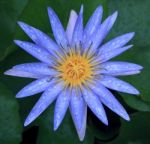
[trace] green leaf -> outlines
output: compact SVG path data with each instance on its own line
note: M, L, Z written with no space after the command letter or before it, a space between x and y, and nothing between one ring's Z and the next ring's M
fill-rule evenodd
M51 105L51 108L47 110L43 116L40 125L38 137L38 141L37 144L59 144L63 142L63 143L68 144L92 144L94 141L93 133L91 131L89 127L87 127L86 131L86 135L84 141L82 142L80 142L72 120L70 115L69 114L69 110L67 113L64 120L63 121L61 125L58 129L58 130L54 132L53 127L53 117L54 111Z
M141 47L149 46L150 44L150 39L149 41L150 36L150 32L149 28L150 22L149 16L150 17L149 7L150 5L150 1L148 0L108 0L108 3L109 13L111 13L116 10L118 10L119 14L115 27L112 29L112 33L111 37L116 37L114 36L118 35L132 31L133 31L137 34L136 35L133 42L138 46Z
M19 144L21 140L21 138L22 126L20 121L19 114L18 104L11 92L1 83L0 84L0 117L0 142L4 144Z
M135 96L127 95L123 95L124 101L131 107L137 110L146 112L150 111L150 102L149 102L142 100L140 96Z
M6 55L13 51L11 48L13 37L15 30L16 22L21 13L28 1L28 0L21 1L19 0L8 0L10 1L5 0L1 0L0 3L0 19L1 17L0 24L0 55L0 60L3 60Z
M121 129L120 134L115 140L107 144L149 144L150 142L149 135L150 125L149 121L150 117L150 113L138 112L140 113L136 113L131 116L131 121L129 122L122 121L122 125Z

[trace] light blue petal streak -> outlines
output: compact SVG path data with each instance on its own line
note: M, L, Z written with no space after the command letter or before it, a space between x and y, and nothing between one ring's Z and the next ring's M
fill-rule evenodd
M123 47L113 50L111 50L103 52L98 53L96 61L102 63L103 63L117 56L131 48L133 45L130 45Z
M108 125L108 122L106 114L104 109L101 103L99 98L90 90L86 88L84 88L82 89L83 97L84 99L87 104L92 111L98 118L98 119L104 123L106 125Z
M79 48L82 41L83 33L83 6L82 4L79 15L76 21L76 24L75 25L73 34L72 39L72 47L76 47Z
M95 82L95 84L91 84L90 87L93 91L94 92L98 95L101 102L114 112L123 118L128 121L130 120L129 116L126 111L123 107L113 95L111 92L102 85L101 86L100 82Z
M99 49L99 53L106 53L107 51L114 50L118 48L120 48L124 46L126 44L134 37L135 33L134 32L130 32L130 33L125 34L117 37L111 40L105 44L100 47Z
M115 90L120 92L124 92L126 93L138 95L140 94L139 91L130 84L117 78L110 76L101 76L101 78L99 80L101 84L110 89Z
M55 54L55 51L58 51L59 49L58 45L46 34L41 31L37 29L22 22L18 22L19 25L30 38L38 45L43 48L46 48L51 54Z
M82 141L85 135L86 124L87 112L87 106L82 96L81 91L78 90L73 88L71 94L70 109L71 114L73 121L75 125L75 127L77 131L79 137L81 141Z
M52 84L53 82L51 79L53 78L49 77L45 77L40 79L39 79L32 82L26 86L21 90L17 93L16 97L19 98L21 98L31 96L35 94L37 94L44 91L47 87L48 89L48 86Z
M69 42L69 44L71 44L73 32L74 32L74 29L78 15L77 14L74 10L71 10L69 19L66 30L66 34Z
M54 11L53 12L52 8L48 7L48 13L52 29L55 39L58 45L63 47L63 48L67 49L68 45L68 41L65 30L64 29L58 17Z
M95 10L90 18L87 23L84 30L83 42L86 43L87 43L87 42L91 35L95 32L96 28L100 25L102 17L103 11L103 9L101 5L97 7L96 10Z
M129 63L129 62L113 61L114 62L110 61L112 62L107 62L100 64L100 68L98 70L98 67L95 73L98 74L102 73L100 74L112 75L116 76L121 75L126 75L135 74L139 72L143 67L137 64Z
M29 63L21 64L14 66L13 65L13 69L14 69L27 72L40 75L48 75L52 76L53 74L53 76L58 74L58 72L54 69L53 69L46 64L44 63L36 62L38 63L34 62L33 63Z
M61 83L56 83L58 84L54 83L57 85L54 85L54 84L49 87L42 95L38 101L33 108L25 121L24 126L27 126L28 125L38 117L51 103L56 99L57 95L61 92L63 88L63 84Z
M22 77L25 78L23 77L27 78L31 78L38 79L44 76L42 75L40 75L27 72L18 70L11 68L13 69L10 69L4 72L5 75L7 75L19 77Z
M61 92L57 98L55 106L54 119L54 130L57 130L61 123L66 113L67 109L69 106L70 98L71 94L69 90L67 89L65 89L65 90Z
M50 64L48 65L52 65L53 62L52 61L51 55L50 54L47 50L43 49L40 47L32 43L18 40L16 40L14 41L16 45L17 45L24 50L34 57L45 63Z

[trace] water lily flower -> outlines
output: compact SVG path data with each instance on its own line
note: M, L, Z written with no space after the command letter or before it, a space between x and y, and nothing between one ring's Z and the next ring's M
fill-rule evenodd
M89 107L93 113L97 116L100 121L106 125L108 125L108 120L103 105L104 105L123 118L128 121L130 118L126 111L123 107L111 92L110 89L126 93L137 95L140 94L138 90L128 83L117 78L117 76L139 74L143 66L127 62L117 61L109 61L113 58L124 52L132 47L132 45L125 45L134 37L134 31L117 37L104 44L102 42L109 32L116 20L118 14L116 11L102 22L102 16L103 10L102 6L98 6L84 27L83 24L83 7L82 5L79 14L72 10L70 16L67 27L65 31L58 17L52 8L48 7L48 14L55 41L51 39L48 35L37 29L22 22L18 22L19 25L27 35L31 38L33 42L30 42L15 40L15 44L40 61L31 63L20 64L5 72L6 75L18 76L21 77L34 78L35 80L23 88L15 97L20 98L36 95L35 94L43 92L40 98L31 111L24 124L26 126L36 119L55 99L56 101L54 112L54 130L57 130L63 119L68 108L69 108L76 130L81 141L84 139L86 129L87 113L87 107Z

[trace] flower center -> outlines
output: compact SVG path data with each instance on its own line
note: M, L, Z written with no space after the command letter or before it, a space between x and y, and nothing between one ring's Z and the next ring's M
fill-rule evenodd
M80 85L85 84L86 81L91 79L92 77L92 65L90 63L89 59L84 56L81 55L76 53L71 53L73 54L70 54L66 57L65 57L63 61L60 62L60 64L57 69L61 72L61 77L65 82L67 85L74 86L82 86Z

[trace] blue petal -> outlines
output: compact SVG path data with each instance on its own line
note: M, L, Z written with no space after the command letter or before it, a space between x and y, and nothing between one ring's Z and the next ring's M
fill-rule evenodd
M58 130L57 129L61 123L66 113L68 106L69 106L70 98L71 95L68 89L66 89L60 93L56 101L54 116L54 130Z
M102 64L100 64L100 69L97 69L97 73L96 71L97 75L99 73L104 74L117 76L118 75L128 75L132 74L136 73L135 74L140 71L143 67L139 65L127 62L123 62L118 61L114 62L106 62Z
M84 139L86 127L87 111L87 106L82 96L80 91L76 91L74 88L72 91L70 105L70 110L73 121L75 125L75 127L77 131L79 137L81 141Z
M20 91L18 93L16 96L17 98L21 98L29 96L42 92L50 85L52 85L50 84L54 81L51 80L51 77L44 77L46 78L42 78L32 82L26 86Z
M129 33L128 33L117 37L111 40L105 44L100 47L99 53L103 53L111 50L116 50L114 49L120 48L126 44L134 37L135 33L133 32Z
M41 61L46 63L50 65L52 65L52 61L50 53L49 53L45 50L38 46L29 42L22 41L18 40L16 40L14 41L16 45L17 45L24 50L33 56Z
M100 81L100 83L104 85L106 87L110 89L112 89L120 92L124 92L126 93L138 95L139 93L139 91L130 84L119 79L111 76L102 76L99 81Z
M43 77L43 75L35 74L27 72L14 69L10 69L5 72L3 73L6 75L14 76L19 77L32 78L38 79L42 77Z
M84 43L87 43L88 38L94 33L96 29L100 24L102 17L103 10L102 6L98 6L88 21L86 25L84 30L84 34L83 39Z
M49 67L47 64L43 63L39 63L33 62L34 63L29 63L21 64L14 66L13 69L14 69L27 72L40 75L52 75L50 76L54 75L53 76L58 74L59 73L55 70Z
M33 108L25 121L24 126L27 126L28 125L38 117L50 104L54 101L57 96L61 91L63 88L62 83L59 83L55 85L50 85L52 86L48 88L42 95L38 101Z
M58 17L54 11L49 7L48 8L48 13L52 29L56 42L57 40L58 45L63 47L63 48L67 49L68 45L68 42L66 34L62 25Z
M99 119L101 121L106 125L108 125L108 122L106 114L104 109L101 103L99 98L92 92L88 89L84 88L83 87L82 91L84 99L87 104L92 111Z
M77 14L74 10L71 10L69 19L66 30L66 34L69 42L70 45L71 43L72 37L74 29L78 15Z
M130 120L130 119L126 111L123 107L112 94L111 92L98 82L94 82L96 83L90 86L90 87L93 91L94 92L98 95L102 103L105 105L114 112L126 120Z
M117 17L118 13L116 11L114 14L110 16L100 25L99 26L95 31L91 37L89 38L89 42L86 44L87 45L82 47L89 48L90 46L90 49L89 54L94 53L95 53L99 45L101 44L103 40L106 36L112 27Z
M77 18L74 30L72 40L72 47L78 47L76 48L80 47L80 44L82 40L83 32L83 6L81 6L80 12L78 18Z
M113 50L106 51L102 52L99 52L97 56L98 58L97 57L96 61L102 63L107 61L117 56L131 48L133 45L129 45L124 47L123 47Z
M30 38L38 45L42 47L47 49L50 53L54 54L55 51L59 50L59 48L55 42L47 35L41 31L37 29L22 22L18 22L19 25Z

